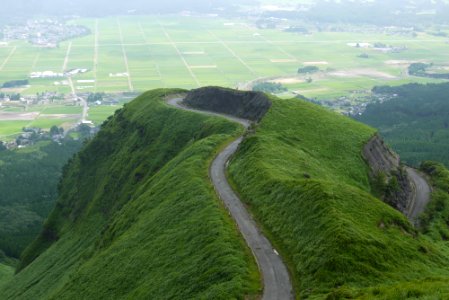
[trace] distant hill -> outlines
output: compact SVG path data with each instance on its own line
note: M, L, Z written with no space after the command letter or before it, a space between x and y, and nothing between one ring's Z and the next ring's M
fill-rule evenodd
M374 88L374 92L380 96L384 95L393 99L380 103L374 103L369 105L364 113L355 119L377 128L386 140L401 156L404 161L415 166L426 160L433 160L441 162L449 167L449 82L440 84L411 84L395 87L386 86Z

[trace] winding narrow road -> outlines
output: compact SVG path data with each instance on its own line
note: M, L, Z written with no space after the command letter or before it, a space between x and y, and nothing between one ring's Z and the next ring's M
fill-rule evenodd
M419 225L418 220L419 215L424 211L431 198L431 188L426 180L419 172L414 169L407 167L406 170L409 177L412 182L413 187L414 191L412 201L408 210L407 216L415 225Z
M268 240L262 233L228 182L226 176L226 169L229 159L237 150L244 137L241 136L230 144L221 152L217 156L212 163L209 170L211 179L217 193L225 204L234 220L237 224L240 231L246 242L252 251L255 257L262 275L264 285L263 300L282 300L293 299L293 291L289 275L286 267L279 255ZM186 107L181 104L183 98L174 98L167 101L168 104L181 109L209 115L214 115L224 117L232 121L242 124L246 129L252 124L249 120L241 119L231 116L198 110Z

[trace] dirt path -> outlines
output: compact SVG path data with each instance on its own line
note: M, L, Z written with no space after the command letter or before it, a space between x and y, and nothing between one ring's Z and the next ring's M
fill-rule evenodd
M266 237L262 233L253 219L228 182L226 175L226 169L230 158L237 150L239 145L242 141L244 137L240 136L219 153L212 163L209 170L211 180L219 197L223 201L237 225L241 233L256 259L263 278L264 288L262 300L282 300L293 299L292 287L289 275L287 269L278 253L272 246ZM247 129L251 123L249 120L241 119L231 116L210 112L201 111L181 106L182 98L168 99L168 104L184 110L192 111L204 114L220 116L241 124Z

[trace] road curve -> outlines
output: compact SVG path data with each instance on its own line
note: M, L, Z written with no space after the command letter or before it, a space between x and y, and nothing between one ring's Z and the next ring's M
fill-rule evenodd
M241 233L256 259L263 278L264 287L262 300L282 300L293 299L293 290L289 275L286 267L278 253L267 239L258 228L255 222L231 187L227 180L226 173L226 169L229 159L237 150L239 145L242 141L244 137L240 136L219 153L212 163L209 171L211 180L217 193L228 209L231 215L237 224ZM252 123L248 120L237 118L232 116L192 109L186 107L181 104L183 98L174 98L167 100L168 104L184 110L192 111L204 114L220 116L241 124L247 129Z
M419 225L418 220L419 215L424 211L431 198L431 187L423 176L416 170L407 166L406 170L409 177L412 183L414 191L412 201L408 210L407 216L415 225Z

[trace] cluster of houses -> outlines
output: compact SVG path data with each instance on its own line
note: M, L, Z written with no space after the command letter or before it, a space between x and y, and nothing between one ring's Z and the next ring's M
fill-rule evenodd
M31 127L28 128L23 128L23 131L15 140L7 142L3 142L3 144L8 150L21 149L32 145L39 141L44 140L52 140L59 143L65 138L63 132L58 130L58 132L54 133L43 131L41 128Z
M382 43L374 43L374 44L363 42L353 42L351 43L347 43L348 46L356 48L363 48L367 49L370 48L377 51L384 53L399 53L408 49L407 48L406 46L395 46L389 45Z
M339 112L344 115L351 116L357 116L363 114L370 103L382 103L393 99L397 97L397 94L380 94L372 92L360 91L355 91L349 96L343 96L336 99L326 100L322 100L308 99L309 101L323 106Z
M64 104L74 104L73 97L68 97L62 94L55 92L43 92L32 95L28 95L12 94L0 93L0 107L5 106L14 107L18 107L30 105L44 105L53 103L55 101L64 101Z
M3 31L4 39L7 40L25 40L34 45L42 47L53 48L58 47L59 43L66 40L87 35L91 33L87 27L76 25L69 25L53 19L44 19L40 20L28 20L23 26L6 26Z

